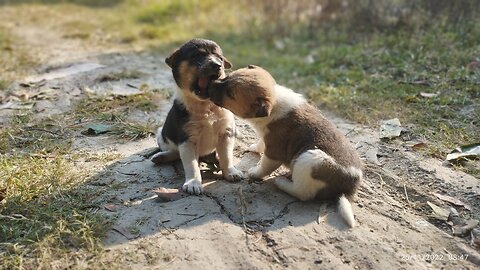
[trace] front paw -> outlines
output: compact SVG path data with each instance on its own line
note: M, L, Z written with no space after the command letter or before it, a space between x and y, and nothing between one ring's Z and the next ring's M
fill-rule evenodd
M249 169L247 175L248 173L249 178L254 179L262 179L263 177L262 173L261 175L261 170L259 166L255 166L257 167L252 167L254 168Z
M188 181L187 179L182 187L182 190L190 194L201 195L199 194L203 193L203 187L201 181L202 180L194 179L189 179Z
M230 167L232 168L228 168L227 172L225 174L225 171L222 171L224 178L228 181L232 182L236 182L241 180L244 178L244 174L239 170L234 167Z

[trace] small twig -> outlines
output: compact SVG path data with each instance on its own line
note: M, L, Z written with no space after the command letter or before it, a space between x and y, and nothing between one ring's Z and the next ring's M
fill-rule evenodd
M473 230L471 230L470 233L471 238L470 241L470 245L473 246L474 246L475 242L475 237L473 233Z
M260 233L260 237L253 242L254 244L259 242L259 241L263 239L263 235L261 234Z
M177 213L177 215L187 216L191 216L196 217L197 215L197 214L183 213Z
M355 131L356 128L354 127L352 128L343 136L347 137L348 137L348 136L351 132Z
M381 170L376 169L376 168L371 166L367 166L368 170L373 173L379 177L381 182L380 183L380 188L383 188L383 184L385 184L385 183L382 176L379 172Z
M136 176L139 174L137 173L128 173L122 172L117 170L117 171L114 172L124 175L132 176Z
M405 194L407 202L410 204L411 202L409 200L408 194L406 189L406 185L404 183L403 185Z

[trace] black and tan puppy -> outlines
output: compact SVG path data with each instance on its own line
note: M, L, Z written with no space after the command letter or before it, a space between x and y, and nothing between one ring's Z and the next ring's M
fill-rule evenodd
M224 68L231 68L230 62L223 56L221 48L213 41L202 39L193 39L186 43L176 50L164 61L172 70L173 76L179 88L175 96L173 105L168 114L164 124L157 132L157 142L162 151L154 155L151 160L156 163L163 163L181 159L185 173L185 182L182 189L190 193L199 194L203 191L201 175L198 162L199 157L207 155L216 151L219 161L223 176L230 181L239 180L243 177L242 173L233 166L233 156L235 125L233 116L231 112L212 103L208 98L208 86L214 80L225 77Z
M251 178L262 178L267 176L283 164L289 167L292 172L292 182L279 177L275 183L282 190L302 200L308 200L316 197L322 199L339 199L339 212L349 226L354 227L354 218L350 202L362 178L362 163L358 155L352 146L336 127L323 116L318 109L308 103L302 96L285 87L278 85L270 74L264 69L253 65L233 72L225 78L210 84L209 93L211 100L216 104L230 110L236 115L247 120L253 127L263 141L251 146L249 150L264 153L258 165L247 172Z

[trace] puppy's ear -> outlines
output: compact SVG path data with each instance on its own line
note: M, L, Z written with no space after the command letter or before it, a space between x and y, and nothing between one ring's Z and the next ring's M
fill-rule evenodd
M248 65L247 68L249 69L253 69L260 68L258 66L254 65Z
M265 101L260 101L260 105L257 110L256 115L256 117L265 117L269 116L271 111L270 109L270 105Z
M174 51L170 56L165 59L165 63L171 68L172 68L175 61L179 53L179 49L178 49Z
M224 67L225 69L229 69L232 68L232 64L225 58L223 58Z

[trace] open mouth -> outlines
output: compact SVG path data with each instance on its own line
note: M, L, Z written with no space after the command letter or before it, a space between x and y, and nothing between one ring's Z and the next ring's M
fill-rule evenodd
M196 87L194 87L195 93L197 96L207 98L209 97L208 90L208 88L211 82L218 79L220 77L219 74L215 74L211 75L205 76L200 76L197 81Z

